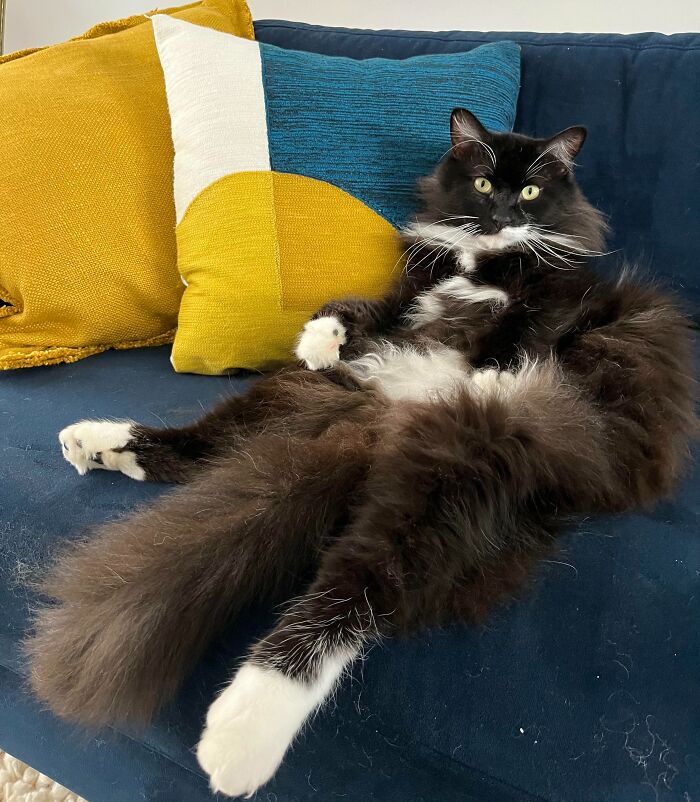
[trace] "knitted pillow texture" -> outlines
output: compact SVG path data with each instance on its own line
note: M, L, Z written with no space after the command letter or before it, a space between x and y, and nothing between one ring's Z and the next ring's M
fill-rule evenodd
M172 195L172 142L163 78L147 14L97 26L81 37L46 49L14 53L0 60L0 369L74 361L111 347L126 348L172 341L182 289L176 266L175 213ZM223 32L253 38L252 23L245 0L205 0L167 12L175 19L186 20Z

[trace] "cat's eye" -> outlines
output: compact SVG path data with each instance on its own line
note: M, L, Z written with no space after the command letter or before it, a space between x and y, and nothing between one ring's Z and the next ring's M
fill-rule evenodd
M540 194L540 188L536 185L532 184L524 187L521 192L521 198L526 201L534 200L538 198Z
M474 181L474 186L477 191L483 194L487 194L491 191L492 187L491 182L487 178L483 177L477 177Z

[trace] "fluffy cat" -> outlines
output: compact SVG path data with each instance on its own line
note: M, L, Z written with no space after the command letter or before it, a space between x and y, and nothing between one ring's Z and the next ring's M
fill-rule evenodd
M303 723L331 692L342 673L370 641L456 621L479 622L498 603L520 590L535 561L552 550L562 527L576 517L629 510L668 494L686 463L689 434L695 429L688 322L667 297L623 272L615 280L604 280L586 267L587 257L602 250L605 224L579 190L571 171L586 130L572 127L547 140L487 131L470 112L457 108L451 119L452 150L421 184L422 210L406 231L406 266L391 293L381 301L343 300L326 305L307 323L296 348L301 364L261 379L246 396L233 397L188 428L159 430L127 422L82 421L59 434L65 457L81 474L95 468L121 471L136 479L187 483L129 519L110 523L59 558L43 588L52 601L38 610L28 649L33 690L61 716L93 726L121 720L146 721L173 695L215 635L251 600L288 598L311 567L316 576L303 594L292 600L272 631L253 647L230 684L211 705L197 754L215 789L230 795L250 794L271 778Z

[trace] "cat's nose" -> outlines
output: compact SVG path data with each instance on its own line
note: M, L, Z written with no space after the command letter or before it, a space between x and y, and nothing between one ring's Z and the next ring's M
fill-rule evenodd
M513 215L509 213L505 212L497 212L492 215L493 222L495 226L499 231L506 227L515 225L515 219Z

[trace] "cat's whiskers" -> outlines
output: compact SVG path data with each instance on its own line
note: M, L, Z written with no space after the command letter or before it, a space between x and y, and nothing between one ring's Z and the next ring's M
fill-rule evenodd
M461 219L478 219L478 215L450 215L440 220L434 221L434 224L438 224L447 221ZM438 212L445 214L447 214L447 212L441 209L437 209Z
M550 265L562 269L574 269L584 263L580 260L574 259L572 254L555 246L550 245L543 239L536 236L532 236L530 242L538 251L544 260L544 253L556 261L562 262L568 267L564 268L556 264Z
M437 234L427 238L423 236L418 237L416 241L406 249L399 259L406 257L406 272L410 273L412 269L421 265L431 256L434 256L433 260L430 265L431 277L434 266L439 258L448 252L451 248L460 243L464 240L465 236L473 236L478 233L478 227L474 224L466 224L462 226L451 226L456 231L461 231L465 232L461 238L455 243L446 243ZM425 247L430 250L425 256L415 263L411 264L411 258L420 247ZM431 225L437 225L450 218L444 218L444 220L437 221ZM440 246L435 252L431 246L435 244Z
M479 231L478 227L473 224L469 225L461 226L456 226L455 229L463 232L461 237L455 242L443 242L442 246L439 248L433 260L430 265L430 276L432 276L433 269L438 259L445 255L452 249L459 249L463 242L468 238L477 236Z
M447 222L462 219L478 219L477 215L450 215L439 220L431 221L430 225L438 225Z
M430 244L440 242L437 236L427 238L416 236L415 241L410 244L401 254L392 268L392 273L401 261L405 259L407 273L414 267L409 265L410 257L419 249L424 246L430 247ZM446 217L441 220L435 221L431 225L439 224L451 219L456 219L458 218ZM407 229L405 233L412 235L411 231Z
M450 226L454 232L462 232L461 236L454 240L446 242L437 234L429 238L421 237L415 245L423 245L430 249L432 244L437 242L441 245L434 251L431 250L424 258L412 265L407 264L407 272L416 267L424 264L427 258L434 256L428 268L431 280L434 268L439 259L450 251L454 249L458 250L467 239L476 237L481 233L478 225L468 223L461 226ZM431 225L436 225L440 223L434 223Z
M539 266L540 261L555 269L566 270L572 269L573 268L562 267L552 263L537 249L536 245L529 241L523 241L523 245L531 251L537 260Z
M418 239L406 248L398 258L392 269L392 273L401 261L404 260L406 273L410 273L413 268L421 264L422 260L414 264L411 264L411 259L416 252L422 247L427 245L429 248L429 243L438 240L434 237L429 240L422 239Z
M527 226L527 236L520 242L514 243L512 247L528 250L534 255L538 262L559 270L574 269L582 264L585 257L605 255L585 246L583 237L552 230L550 224L538 224L530 221ZM459 251L464 249L469 238L475 240L476 250L480 250L477 238L483 233L478 224L466 222L461 225L448 225L453 235L447 243L439 233L417 235L416 241L411 244L402 255L407 257L407 273L419 266L427 267L431 276L438 261L451 250ZM435 226L453 223L458 220L474 220L477 216L469 215L449 215L429 224ZM411 262L414 255L421 247L427 250L418 260Z
M559 245L564 249L568 249L572 255L591 256L605 256L615 252L613 251L604 252L593 250L573 240L580 240L585 243L585 237L556 231L546 230L542 229L551 229L551 225L547 224L532 224L533 232L546 239L552 245Z

